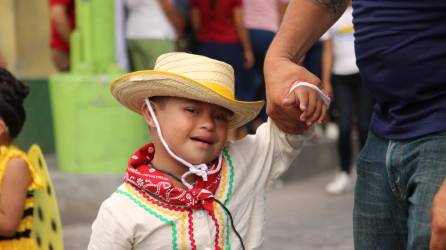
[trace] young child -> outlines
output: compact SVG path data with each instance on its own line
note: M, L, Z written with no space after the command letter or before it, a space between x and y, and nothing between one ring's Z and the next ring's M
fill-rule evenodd
M184 53L170 53L159 56L154 69L126 74L112 83L111 92L122 105L144 116L152 134L152 142L142 147L131 156L123 183L101 206L97 217L92 227L92 233L88 249L257 249L262 244L265 203L265 191L269 182L284 172L296 157L309 133L301 135L285 134L270 120L259 127L256 134L235 142L227 142L228 129L238 127L254 119L263 106L263 102L244 102L234 99L234 73L230 65L207 57ZM317 91L310 88L298 88L293 91L299 94L307 93L312 102L308 103L307 110L314 110L306 115L308 123L321 121L326 109Z
M0 68L0 250L23 249L28 249L33 250L38 248L35 241L31 237L31 233L34 203L33 202L33 190L43 187L41 181L33 168L27 155L16 147L12 145L13 141L17 136L21 130L25 120L25 111L23 105L24 98L28 95L29 91L28 87L18 80L10 73L7 70Z

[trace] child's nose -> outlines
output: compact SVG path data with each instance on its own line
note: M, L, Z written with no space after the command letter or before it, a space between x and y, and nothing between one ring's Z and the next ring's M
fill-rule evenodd
M213 129L215 126L215 122L212 115L213 114L203 113L201 120L201 126L204 128L209 129Z

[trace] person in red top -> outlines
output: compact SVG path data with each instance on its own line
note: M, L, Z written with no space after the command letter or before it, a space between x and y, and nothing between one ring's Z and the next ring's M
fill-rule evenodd
M242 10L242 0L192 0L191 19L192 26L197 40L197 47L191 50L195 53L228 63L234 68L236 85L235 93L238 99L248 101L250 98L250 88L246 86L248 84L244 79L245 75L244 68L251 68L254 63L254 58L252 49L247 31L244 25L244 20ZM239 131L231 131L230 139L236 139L241 137Z
M49 0L51 25L51 34L50 45L52 57L54 63L56 67L59 71L68 71L70 66L70 59L69 55L70 51L70 33L74 30L75 24L75 7L74 0Z

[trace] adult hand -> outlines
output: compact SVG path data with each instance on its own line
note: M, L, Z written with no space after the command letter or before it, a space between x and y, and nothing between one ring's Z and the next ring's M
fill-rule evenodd
M430 244L430 250L446 250L446 180L445 180L437 193L434 198L431 211L432 228L432 232Z
M253 50L244 50L244 65L245 69L249 69L253 67L254 65L255 60L254 55L252 51Z
M300 104L295 97L297 95L289 95L289 90L294 82L299 81L308 82L320 87L320 79L301 66L296 64L288 59L279 57L267 57L264 67L265 75L267 99L267 113L281 130L287 133L297 134L305 131L308 127L305 122L300 119L302 114ZM306 88L297 88L304 93L308 91L309 94L312 89Z

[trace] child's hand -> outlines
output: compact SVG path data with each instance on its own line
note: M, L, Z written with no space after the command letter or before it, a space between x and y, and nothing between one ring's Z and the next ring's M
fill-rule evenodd
M288 96L284 99L283 104L289 106L294 106L300 109L302 112L300 116L300 120L308 126L310 126L316 123L321 124L324 119L329 105L330 99L329 97L316 90L316 86L313 87L309 85L311 84L298 82L299 83L293 85Z

